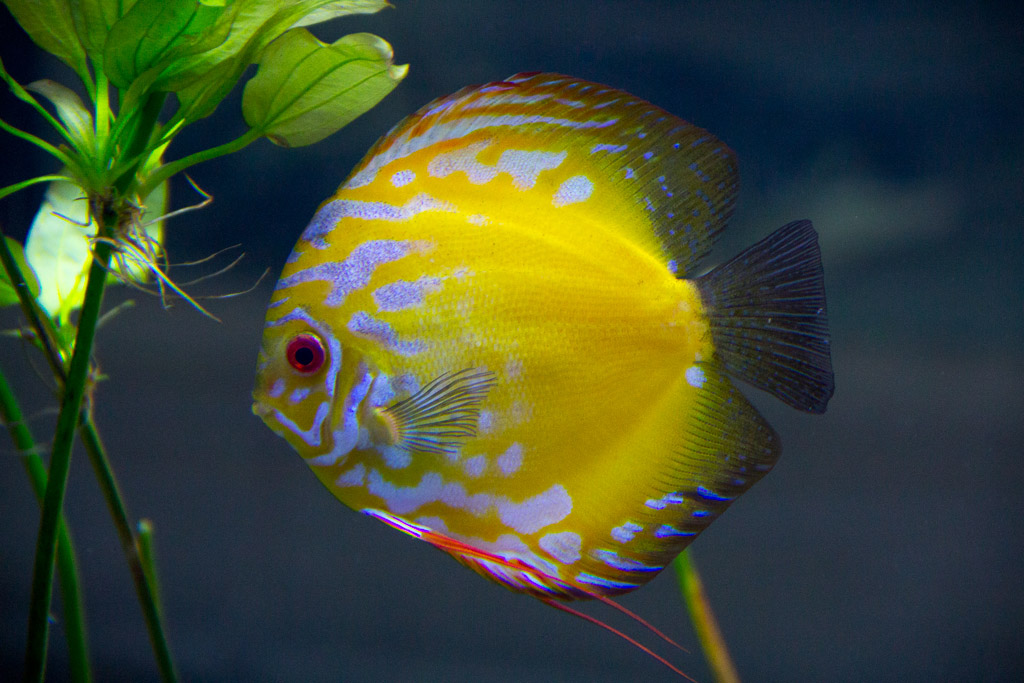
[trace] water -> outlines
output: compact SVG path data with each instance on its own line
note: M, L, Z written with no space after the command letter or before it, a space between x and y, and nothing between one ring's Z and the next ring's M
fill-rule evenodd
M362 681L570 681L673 680L664 668L599 630L483 581L432 549L345 509L318 485L298 456L248 412L253 368L268 291L302 226L380 134L430 98L522 70L556 70L624 88L712 131L735 148L741 161L741 204L714 257L719 261L793 218L813 218L821 236L832 325L837 391L825 417L801 415L763 396L752 396L784 439L780 465L694 545L695 556L741 674L749 681L1020 680L1024 675L1024 435L1021 379L1024 375L1024 232L1022 226L1024 16L992 3L966 10L953 3L893 8L890 4L601 2L581 3L409 2L374 17L342 20L320 32L322 39L365 29L389 39L411 75L384 103L339 134L314 147L286 151L264 142L191 173L216 202L171 223L169 245L175 260L191 260L236 243L248 253L244 264L199 291L219 294L249 287L267 267L272 274L246 297L209 303L222 325L179 306L167 314L147 296L103 328L96 351L108 380L98 390L97 417L132 516L153 519L170 640L185 680ZM75 452L66 507L79 552L97 680L154 681L155 670L127 569L85 457ZM0 680L17 676L21 665L37 509L11 445L0 444ZM673 658L701 681L711 680L667 575L622 601L693 650ZM0 342L0 363L22 397L38 436L53 429L50 392L27 367L20 344ZM237 95L171 147L173 157L234 137L242 131ZM32 59L31 48L5 13L0 25L5 66L23 82L67 71ZM4 137L0 185L56 169L20 142ZM38 189L0 201L4 229L21 238L43 191ZM59 622L52 633L50 674L62 680L67 656ZM24 106L4 94L1 117L35 131ZM194 200L180 179L172 199L180 207ZM11 328L18 318L5 310L0 323Z

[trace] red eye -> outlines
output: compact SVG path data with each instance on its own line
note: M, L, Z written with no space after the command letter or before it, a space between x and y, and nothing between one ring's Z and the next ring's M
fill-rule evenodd
M323 365L325 358L323 346L319 339L311 335L303 334L297 336L290 341L287 347L287 358L292 367L304 374L312 374L319 370Z

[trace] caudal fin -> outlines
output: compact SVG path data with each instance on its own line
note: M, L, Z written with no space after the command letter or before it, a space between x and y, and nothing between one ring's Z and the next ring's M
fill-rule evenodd
M810 221L802 220L786 225L725 263L696 280L706 313L709 317L717 364L731 375L769 392L793 407L815 413L824 413L834 389L823 275L817 234Z

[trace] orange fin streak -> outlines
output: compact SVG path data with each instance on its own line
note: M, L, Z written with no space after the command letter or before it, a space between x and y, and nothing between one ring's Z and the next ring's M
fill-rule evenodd
M605 629L636 647L661 663L680 676L694 683L698 682L667 660L633 638L604 622L596 618L557 602L552 599L540 599L546 604L554 608L568 613ZM640 618L639 621L653 630L668 641L673 642ZM603 598L606 603L624 609L609 599Z
M366 509L363 512L403 532L426 542L446 552L475 570L513 589L529 594L551 607L568 613L601 627L626 641L663 664L677 674L691 681L697 682L667 660L635 639L601 620L569 607L557 601L584 597L598 600L624 614L669 644L685 652L689 652L646 620L610 598L568 584L547 574L519 559L502 557L380 510ZM496 575L489 569L488 564L495 564L522 575L530 586L516 585L506 577Z

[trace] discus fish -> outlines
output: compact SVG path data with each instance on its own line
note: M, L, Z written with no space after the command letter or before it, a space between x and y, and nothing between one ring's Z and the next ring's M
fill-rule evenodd
M290 255L270 303L259 357L253 411L297 450L323 484L343 503L443 549L465 565L507 587L548 601L614 596L647 583L778 460L780 439L729 378L742 380L801 410L823 413L834 389L823 279L816 233L809 221L792 222L719 267L699 276L698 265L732 213L738 180L733 152L711 134L621 90L556 74L518 74L504 81L468 88L430 103L398 124L375 145L335 195L321 205Z

